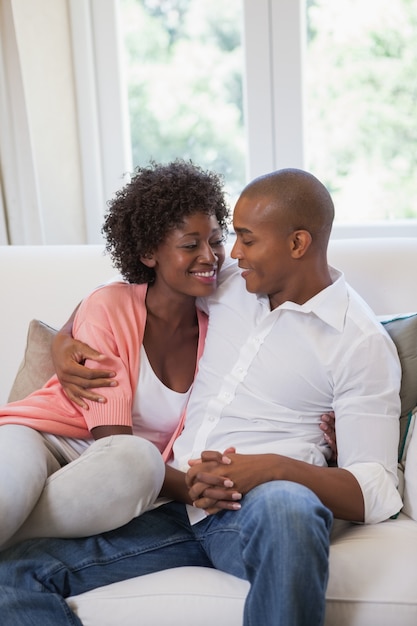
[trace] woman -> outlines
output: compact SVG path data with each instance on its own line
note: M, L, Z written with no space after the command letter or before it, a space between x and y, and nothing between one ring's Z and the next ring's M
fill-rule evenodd
M116 282L97 289L80 304L74 323L74 336L107 356L99 365L116 373L117 388L108 389L106 403L86 402L82 408L69 400L55 375L43 388L21 401L8 404L0 409L0 548L33 536L75 537L99 533L122 525L151 506L166 481L164 462L169 455L173 441L181 428L198 360L202 352L207 322L205 315L196 308L195 298L210 295L216 287L218 273L224 258L223 240L227 228L228 214L219 177L182 160L165 165L152 164L138 170L130 183L110 202L103 228L107 249L125 282ZM174 475L166 494L185 498L185 483Z

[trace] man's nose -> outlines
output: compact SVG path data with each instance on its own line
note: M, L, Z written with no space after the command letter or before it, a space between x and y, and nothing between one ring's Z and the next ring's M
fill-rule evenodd
M241 257L241 252L239 244L237 238L231 250L230 255L232 258L237 259Z

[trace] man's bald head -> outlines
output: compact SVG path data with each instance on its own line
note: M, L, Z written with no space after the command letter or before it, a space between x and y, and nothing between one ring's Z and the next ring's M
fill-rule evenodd
M241 195L250 198L262 198L267 199L271 212L278 211L287 223L289 232L297 230L306 230L311 234L313 246L327 245L331 230L334 217L334 205L331 197L325 186L312 174L300 169L289 168L275 171L259 177L254 180L245 187Z

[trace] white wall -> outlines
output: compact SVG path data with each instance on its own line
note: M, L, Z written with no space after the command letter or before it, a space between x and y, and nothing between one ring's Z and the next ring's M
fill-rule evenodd
M16 162L3 172L8 206L9 227L14 243L25 243L27 228L36 238L35 243L54 243L55 233L60 233L64 223L67 243L85 240L85 231L83 219L82 191L76 108L71 52L68 9L66 0L2 0L2 38L7 32L8 44L3 51L6 70L6 85L8 100L7 117L2 124L2 135L7 132L16 145ZM28 198L26 193L30 165L33 171L33 185ZM15 197L17 205L9 207L14 197L9 192L10 186L17 188ZM22 206L31 208L22 220ZM3 162L8 163L7 155L2 144ZM26 162L27 167L20 167L21 159Z

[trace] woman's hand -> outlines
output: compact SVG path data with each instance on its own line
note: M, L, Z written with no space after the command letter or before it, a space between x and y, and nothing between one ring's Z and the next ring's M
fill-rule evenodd
M335 417L335 413L331 411L322 415L321 418L320 428L324 433L324 437L332 452L330 462L337 463L337 444L336 440Z

